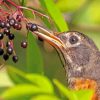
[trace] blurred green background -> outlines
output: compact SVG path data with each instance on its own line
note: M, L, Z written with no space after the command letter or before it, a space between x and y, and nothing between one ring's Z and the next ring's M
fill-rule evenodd
M63 16L67 22L68 24L69 30L72 30L79 31L89 36L89 37L93 39L99 49L100 47L100 0L76 0L78 1L72 0L54 0L56 5L60 10L61 11ZM51 79L55 78L59 80L64 84L66 84L66 82L65 73L63 67L59 58L58 54L55 49L45 42L43 42L39 41L36 37L36 42L38 43L41 53L43 57L44 66L45 72L44 72L46 76L47 76ZM19 59L18 63L14 64L10 58L9 61L5 62L2 61L2 58L0 64L4 64L4 67L1 69L0 74L0 87L7 87L13 84L9 78L5 69L9 66L7 65L12 65L23 70L25 70L27 56L26 58L26 49L22 49L20 46L20 41L25 40L26 40L26 32L23 28L21 32L15 32L14 30L14 33L16 36L15 40L14 40L16 52L19 57ZM48 12L44 11L43 7L41 5L39 0L28 0L27 5L33 7L34 9L38 9L40 11L46 13L44 14L48 14ZM50 30L51 31L58 31L59 33L59 30L57 30L55 25L53 23L53 27L49 25L47 25L38 17L36 17L33 21L33 22L37 23ZM18 0L14 0L14 2L18 3ZM33 52L34 53L35 53L34 49ZM31 55L34 56L34 55L35 54ZM33 61L35 60L33 59L32 59ZM52 8L53 10L53 7Z

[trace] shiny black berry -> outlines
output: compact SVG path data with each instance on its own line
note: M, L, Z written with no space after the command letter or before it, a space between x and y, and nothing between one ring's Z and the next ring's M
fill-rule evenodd
M10 29L11 27L9 23L7 21L5 24L5 28Z
M15 36L13 35L15 34L10 33L8 36L9 39L12 40L13 40Z
M3 39L4 36L3 33L0 32L0 40Z
M4 51L1 47L0 50L0 55L3 55Z
M21 30L22 26L21 24L16 22L13 27L17 30Z
M6 28L4 30L4 34L8 35L9 33L10 35L10 30Z
M32 24L30 29L33 33L33 31L37 31L38 29L37 25L36 24Z
M16 19L13 18L9 19L9 23L12 27L14 25L16 21L14 20Z
M27 48L27 42L26 41L22 41L21 44L22 49L23 48Z
M13 48L9 46L7 49L7 53L11 55L13 52Z
M9 59L9 55L8 54L4 54L3 57L3 58L5 61Z
M5 27L5 22L4 21L0 21L0 27L3 28Z
M17 30L21 30L22 28L22 26L19 22L17 29L16 27Z
M17 56L13 56L12 58L13 62L17 63L16 62L18 61L18 57Z

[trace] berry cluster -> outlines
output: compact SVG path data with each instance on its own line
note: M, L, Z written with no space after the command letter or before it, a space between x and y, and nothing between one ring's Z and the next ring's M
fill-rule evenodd
M16 63L18 60L18 58L15 53L14 48L13 41L15 37L15 36L13 33L12 34L10 29L13 28L17 30L21 30L22 26L20 22L21 22L21 16L19 15L17 15L15 20L13 17L9 16L7 16L5 20L2 20L1 18L0 23L0 44L1 42L0 49L0 55L3 55L3 58L5 61L8 60L10 55L14 55L12 57L12 60ZM5 44L3 40L5 39L3 38L6 38L7 36L7 43Z
M45 17L49 17L47 16L46 16L36 11L29 8L24 7L20 6L19 6L16 4L11 0L1 0L0 3L0 8L1 6L0 11L0 56L3 56L3 58L5 61L9 59L9 56L13 55L12 56L13 63L14 62L16 63L18 60L18 56L17 56L15 51L14 49L14 45L13 41L15 37L15 33L14 35L11 31L11 29L14 29L18 31L18 30L20 31L21 30L23 26L22 27L22 22L26 24L26 28L27 30L32 32L37 31L38 31L38 26L35 24L29 22L27 18L25 18L24 13L23 15L22 9L25 9L31 11L36 14L37 12L37 14ZM28 47L27 46L27 41L22 41L21 43L21 47L24 48ZM12 7L9 7L8 3L9 3L16 8L16 11L12 11L14 10L10 8ZM8 9L8 11L5 11L2 6L6 6ZM40 37L39 40L41 40ZM6 43L5 41L6 39Z
M1 46L0 49L0 55L3 55L3 58L5 61L8 60L9 56L13 54L12 60L16 63L18 60L18 58L15 53L14 48L13 39L14 41L15 36L12 32L11 34L11 29L14 28L16 30L21 30L22 28L21 19L22 21L22 16L21 15L17 15L16 18L9 16L6 17L6 20L0 20L0 30L1 28L0 37ZM38 30L38 28L36 24L31 23L27 23L26 25L26 29L33 32ZM21 47L26 48L27 46L27 42L26 41L22 41L21 43ZM6 36L8 40L8 41L5 46L3 41L4 37L4 36ZM5 53L3 52L6 51Z

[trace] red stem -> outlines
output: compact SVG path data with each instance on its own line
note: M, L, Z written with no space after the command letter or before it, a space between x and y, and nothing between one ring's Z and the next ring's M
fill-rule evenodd
M0 9L0 13L1 12L5 14L10 14L2 9Z
M32 11L33 14L38 14L36 15L42 16L50 20L51 22L51 19L47 16L37 11L30 8L25 7L21 6L18 5L11 0L5 0L8 2L12 5L17 8L18 11L19 9L20 14L21 12L23 16L23 14L21 10L24 9L31 11ZM7 5L6 4L6 6L7 6Z
M13 12L11 8L4 2L3 4L12 12Z
M19 6L11 0L7 0L8 2L14 6L19 9L26 9L32 11L33 15L35 13L41 16L43 16L50 20L51 19L47 16L35 10L25 7Z
M7 0L9 3L17 8L19 8L19 6L11 0Z

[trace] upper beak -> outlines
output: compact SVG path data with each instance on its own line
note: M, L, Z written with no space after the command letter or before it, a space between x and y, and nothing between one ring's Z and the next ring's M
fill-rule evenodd
M38 25L37 24L38 30L39 31L35 31L32 33L34 33L41 38L46 41L50 44L56 48L60 49L62 49L60 50L65 49L65 45L58 37L47 30L42 27ZM41 33L41 31L42 31L42 32ZM43 35L43 33L44 33L44 34Z

